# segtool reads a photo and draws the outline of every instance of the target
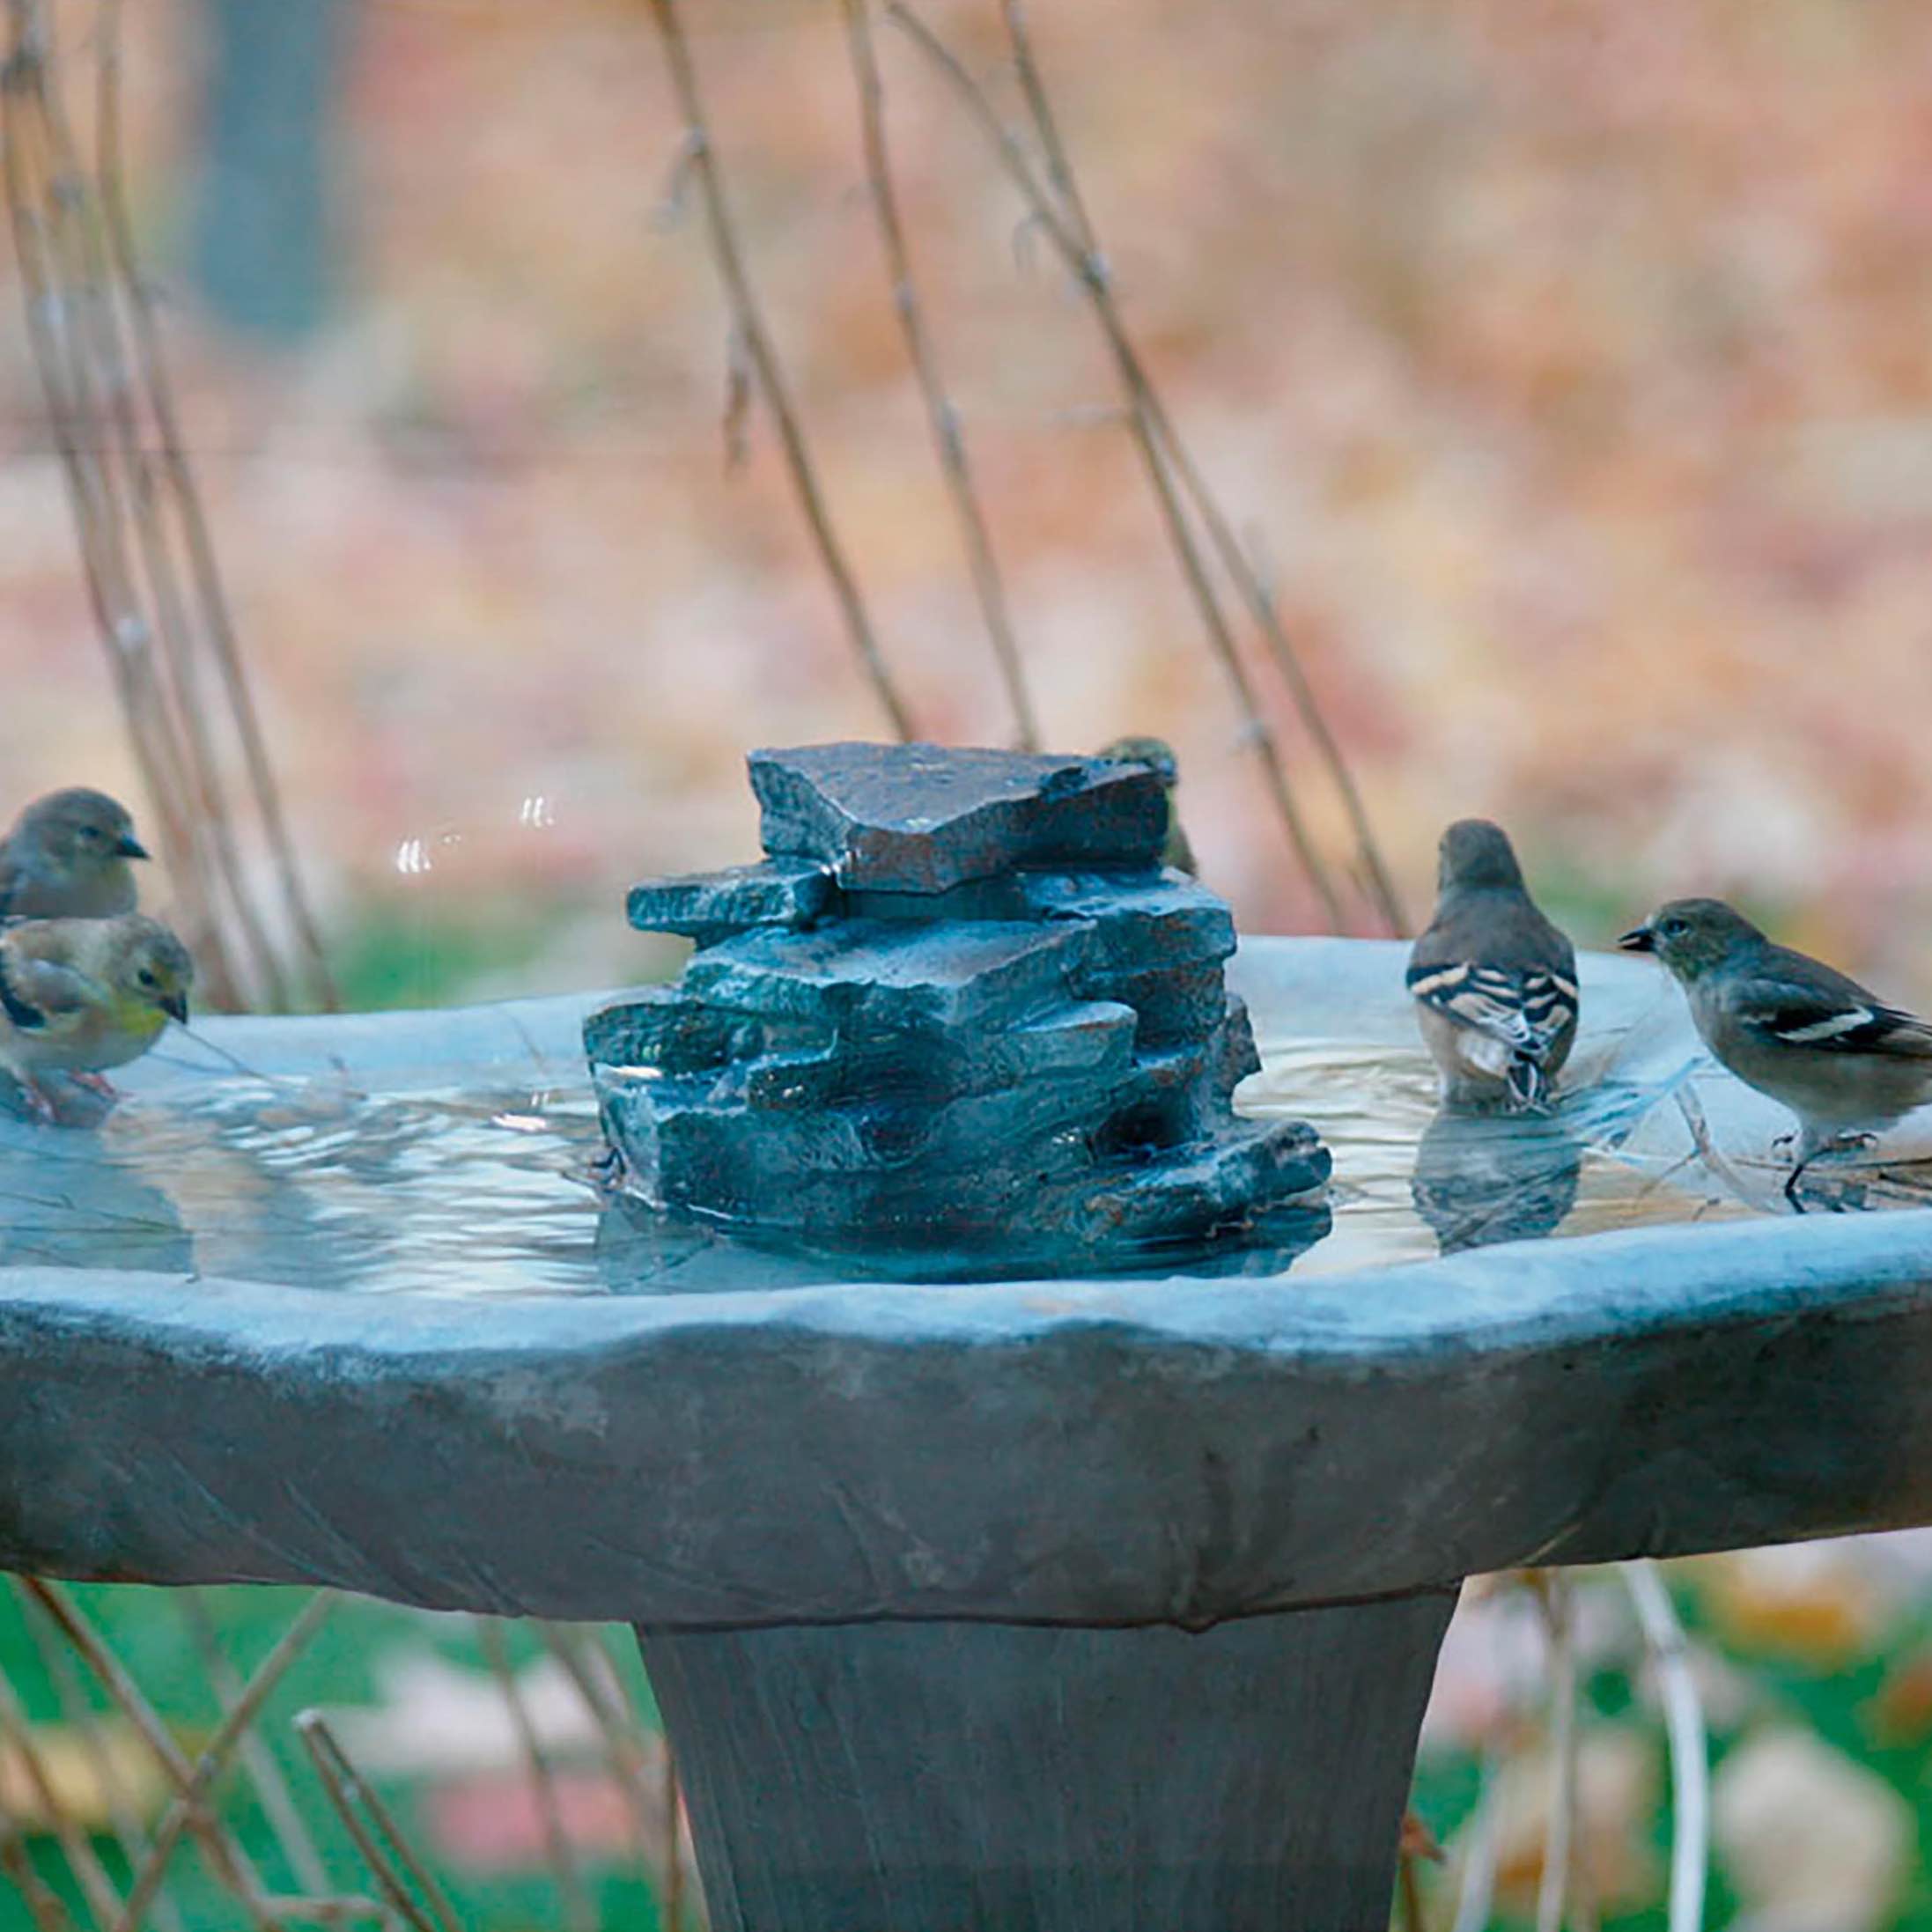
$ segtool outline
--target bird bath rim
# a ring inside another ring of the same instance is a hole
[[[38,1268],[0,1270],[0,1566],[74,1577],[328,1583],[422,1604],[700,1628],[890,1619],[1193,1626],[1279,1610],[1429,1588],[1515,1564],[1665,1554],[1932,1521],[1932,1418],[1916,1395],[1932,1378],[1932,1209],[1652,1228],[1510,1243],[1353,1274],[901,1287],[874,1283],[670,1294],[483,1298],[342,1294],[176,1274]],[[232,1023],[264,1073],[326,1061],[329,1043],[386,1036],[394,1060],[458,1030],[480,1065],[527,1061],[542,1012],[532,1006],[424,1017]],[[157,1096],[181,1071],[144,1071]]]

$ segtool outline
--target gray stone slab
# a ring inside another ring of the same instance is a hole
[[[950,925],[844,920],[800,934],[765,928],[737,935],[692,958],[679,985],[704,1006],[782,1018],[829,1019],[846,1032],[952,1030],[997,1019],[1010,1025],[1046,1002],[1066,998],[1070,973],[1080,960],[1084,934],[1075,926],[993,924]]]
[[[842,743],[752,752],[748,761],[752,785],[763,810],[762,840],[768,854],[803,857],[831,865],[842,887],[933,894],[1019,866],[1152,866],[1165,839],[1167,801],[1158,778],[1147,769],[1107,761],[933,746]]]
[[[837,896],[830,868],[814,860],[780,858],[715,872],[645,881],[632,888],[625,901],[629,924],[640,930],[675,933],[706,943],[728,933],[763,924],[795,929],[807,926],[826,913]]]
[[[1088,921],[1093,928],[1085,948],[1083,970],[1096,979],[1110,973],[1139,973],[1198,967],[1227,960],[1236,949],[1233,915],[1223,900],[1175,874],[1159,874],[1141,883],[1103,874],[1037,872],[1018,874],[1014,883],[1027,914],[1045,919]]]

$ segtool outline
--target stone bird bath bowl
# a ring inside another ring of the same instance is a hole
[[[755,1251],[696,1248],[628,1279],[580,1174],[596,1144],[574,999],[370,1019],[211,1021],[205,1036],[254,1070],[247,1078],[188,1042],[129,1073],[129,1099],[98,1136],[0,1124],[0,1564],[63,1578],[323,1583],[425,1606],[633,1623],[685,1777],[713,1925],[752,1932],[1380,1932],[1420,1715],[1460,1579],[1507,1567],[1671,1554],[1932,1520],[1932,1213],[1763,1215],[1709,1179],[1682,1125],[1694,1048],[1676,999],[1642,962],[1588,958],[1574,1100],[1526,1138],[1434,1121],[1395,946],[1259,940],[1232,962],[1265,1060],[1243,1108],[1312,1118],[1335,1154],[1334,1229],[1292,1263],[1236,1277],[778,1285]],[[1776,1125],[1707,1084],[1693,1117],[1714,1158],[1748,1177]]]

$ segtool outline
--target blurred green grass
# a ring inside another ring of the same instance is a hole
[[[365,1598],[344,1597],[267,1701],[258,1731],[288,1781],[337,1892],[372,1895],[376,1889],[316,1779],[292,1726],[296,1714],[313,1705],[334,1709],[377,1699],[376,1661],[389,1651],[431,1649],[473,1671],[490,1689],[470,1619],[411,1611]],[[219,1722],[182,1602],[174,1591],[130,1585],[71,1587],[72,1596],[190,1757]],[[465,1932],[520,1932],[562,1923],[557,1886],[546,1870],[476,1874],[437,1854],[424,1807],[430,1786],[422,1779],[372,1776],[368,1781],[447,1891]],[[244,1678],[261,1663],[298,1614],[308,1593],[297,1588],[233,1586],[200,1591],[227,1660]],[[62,1700],[16,1593],[0,1590],[0,1667],[35,1727],[63,1722]],[[232,1767],[217,1788],[216,1807],[273,1892],[297,1893],[303,1889],[251,1787]],[[583,1869],[599,1924],[657,1932],[661,1921],[656,1896],[631,1866],[586,1854]],[[197,1851],[183,1845],[171,1864],[171,1887],[188,1932],[247,1923],[239,1901],[210,1876]],[[92,1922],[53,1837],[33,1832],[26,1842],[35,1869],[83,1926]],[[630,1631],[617,1626],[605,1648],[642,1712],[655,1713]],[[0,1932],[35,1932],[35,1921],[16,1886],[0,1878]],[[536,1635],[524,1626],[501,1626],[511,1667],[520,1670],[544,1653]],[[129,1884],[129,1865],[110,1834],[92,1841],[118,1891]]]

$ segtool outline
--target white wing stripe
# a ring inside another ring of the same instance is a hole
[[[1805,1043],[1826,1041],[1859,1029],[1874,1022],[1877,1017],[1870,1008],[1860,1007],[1839,1013],[1804,1027],[1778,1033],[1775,1036],[1789,1043]]]

